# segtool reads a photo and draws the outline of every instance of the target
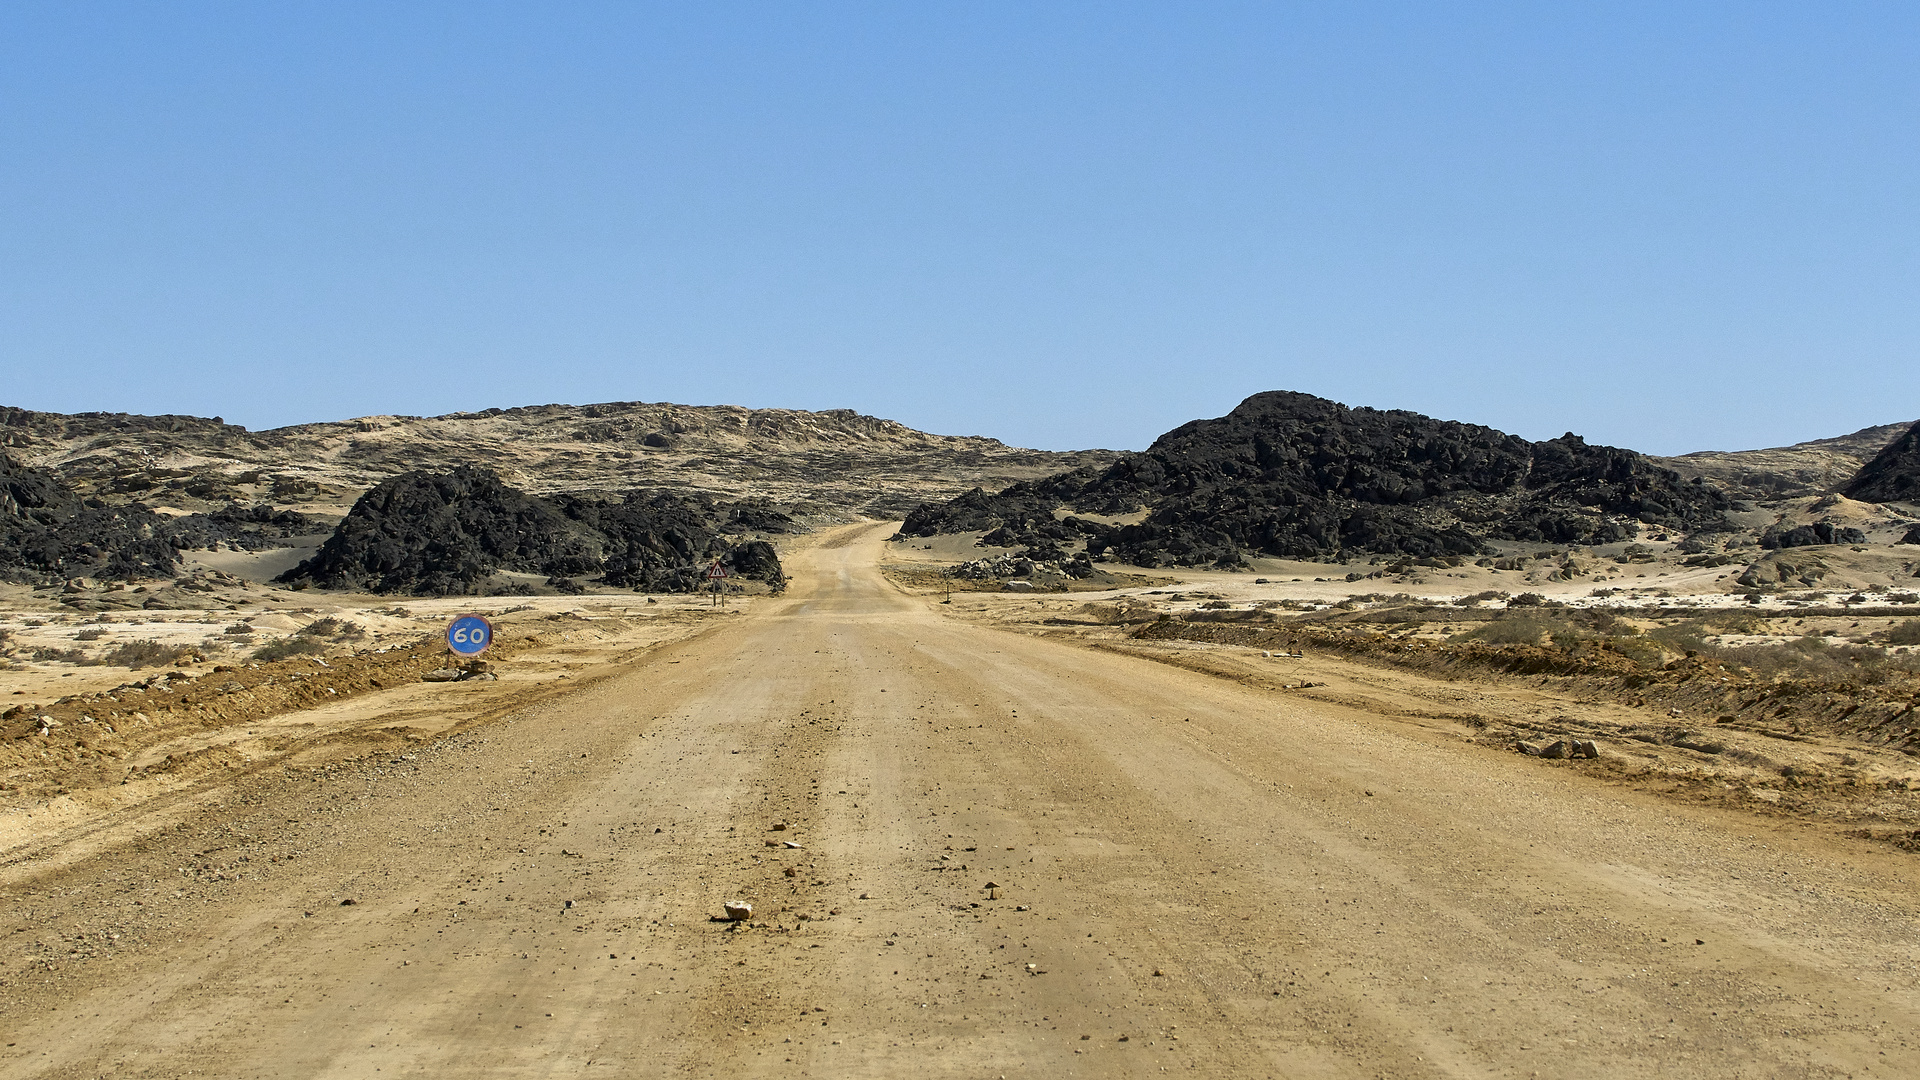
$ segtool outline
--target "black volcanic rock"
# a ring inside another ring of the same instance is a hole
[[[745,576],[784,587],[779,561],[765,542],[737,544],[723,534],[731,507],[700,497],[657,492],[629,492],[622,498],[564,494],[542,499],[510,487],[489,469],[464,465],[444,474],[409,473],[376,486],[360,499],[315,556],[283,575],[281,581],[374,592],[442,595],[475,593],[497,571],[537,572],[559,581],[597,574],[605,584],[662,592],[691,591],[704,584],[704,570],[714,558]]]
[[[311,535],[328,531],[329,527],[320,519],[288,510],[277,510],[266,504],[247,507],[234,502],[207,514],[194,514],[171,519],[165,527],[167,538],[179,549],[214,548],[223,543],[249,551],[286,546],[288,538]]]
[[[907,536],[995,529],[994,543],[1037,543],[1077,531],[1054,517],[1062,504],[1084,513],[1115,514],[1151,508],[1139,524],[1076,530],[1090,535],[1089,550],[1112,552],[1136,565],[1234,565],[1246,554],[1308,558],[1370,553],[1428,556],[1476,554],[1489,539],[1592,545],[1630,538],[1636,521],[1682,531],[1722,524],[1731,500],[1718,487],[1689,481],[1631,451],[1588,444],[1571,434],[1539,444],[1483,426],[1437,420],[1410,412],[1357,409],[1301,393],[1270,392],[1251,396],[1224,418],[1189,422],[1095,475],[1068,474],[1008,488],[998,496],[975,491],[944,504],[917,507],[901,530]]]
[[[1860,529],[1835,525],[1831,522],[1822,522],[1789,528],[1778,526],[1766,530],[1759,539],[1760,547],[1769,550],[1812,546],[1865,544],[1867,540],[1866,534]]]
[[[48,471],[27,467],[0,453],[0,579],[36,584],[72,577],[90,577],[118,580],[171,575],[177,565],[177,548],[166,538],[169,520],[139,505],[112,506],[78,497]]]
[[[1841,494],[1850,499],[1876,503],[1920,501],[1920,423],[1916,423],[1873,458],[1841,490]]]

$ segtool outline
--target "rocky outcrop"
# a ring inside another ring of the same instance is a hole
[[[279,579],[289,584],[415,595],[450,595],[482,592],[499,571],[544,574],[553,582],[593,576],[606,585],[659,592],[691,591],[703,586],[705,568],[716,558],[738,575],[782,588],[785,582],[777,556],[766,542],[730,540],[727,529],[741,522],[740,508],[701,497],[654,491],[534,496],[508,485],[491,469],[464,465],[445,473],[413,472],[378,485],[361,498],[317,553]],[[748,506],[745,517],[775,525],[764,506]]]
[[[1920,502],[1920,423],[1916,423],[1873,458],[1840,490],[1848,498],[1872,503],[1906,502]]]
[[[1033,544],[1084,536],[1095,556],[1107,551],[1137,565],[1235,565],[1248,554],[1309,559],[1371,552],[1424,557],[1478,553],[1489,539],[1590,545],[1632,538],[1639,523],[1680,530],[1722,526],[1730,498],[1703,480],[1688,481],[1632,451],[1588,444],[1573,434],[1538,444],[1482,426],[1437,420],[1410,412],[1356,409],[1305,394],[1272,392],[1252,396],[1225,417],[1188,423],[1101,471],[1069,473],[1010,487],[995,496],[976,490],[944,504],[916,508],[901,531],[906,537],[994,529],[997,545]],[[1062,507],[1102,516],[1150,509],[1139,524],[1106,526],[1058,513]]]
[[[1824,521],[1811,524],[1789,527],[1777,525],[1763,532],[1759,538],[1760,547],[1768,550],[1825,545],[1857,545],[1867,543],[1867,535],[1858,528],[1839,526],[1831,522]]]
[[[234,502],[210,513],[189,515],[172,519],[166,526],[167,537],[180,549],[202,548],[211,549],[224,545],[250,551],[286,546],[290,538],[309,536],[329,531],[329,525],[319,518],[287,510],[277,510],[266,504],[247,507]]]
[[[138,505],[118,507],[78,497],[49,472],[23,466],[0,453],[0,579],[36,584],[78,577],[118,580],[169,575],[177,565],[177,548],[167,539],[168,520]]]

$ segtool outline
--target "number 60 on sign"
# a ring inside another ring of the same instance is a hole
[[[450,622],[447,631],[447,640],[450,651],[465,657],[479,656],[490,644],[493,634],[491,624],[483,616],[467,614],[459,616]]]

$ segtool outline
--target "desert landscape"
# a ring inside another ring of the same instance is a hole
[[[7,412],[0,605],[0,885],[8,899],[0,957],[1,1069],[13,1076],[642,1075],[1203,1075],[1900,1076],[1919,1071],[1920,906],[1920,455],[1911,423],[1790,447],[1664,459],[1273,392],[1165,434],[1143,453],[1025,451],[848,414],[617,404],[362,420],[253,434],[212,419]],[[444,628],[461,613],[485,614],[496,637],[479,661],[449,655]]]

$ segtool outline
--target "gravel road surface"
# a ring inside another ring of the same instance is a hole
[[[17,1077],[1077,1076],[1414,1077],[1920,1077],[1916,857],[1713,810],[1689,808],[1387,721],[1133,658],[972,625],[887,585],[876,571],[887,527],[860,526],[791,554],[792,591],[569,694],[416,751],[322,769],[262,771],[198,799],[161,800],[0,866],[6,981],[0,988],[0,1074]],[[748,920],[721,921],[727,901],[752,903]]]

